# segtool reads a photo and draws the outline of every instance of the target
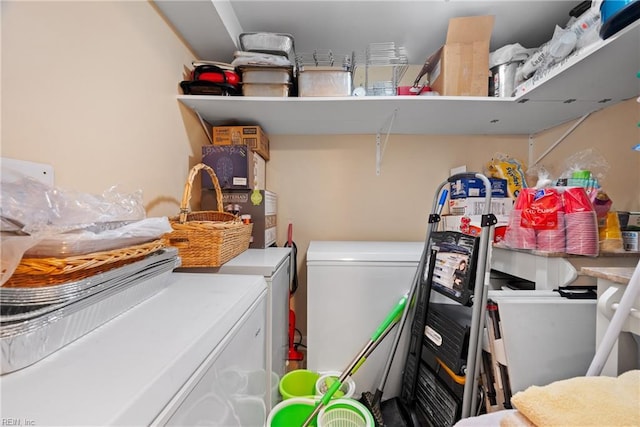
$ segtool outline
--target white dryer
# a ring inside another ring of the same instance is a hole
[[[328,241],[327,241],[311,241],[307,253],[307,368],[316,371],[337,371],[342,372],[367,342],[375,330],[401,298],[411,287],[424,246],[423,242]],[[374,351],[352,377],[356,385],[356,396],[365,391],[374,391],[379,384],[395,334],[395,328]],[[409,335],[408,331],[410,323],[406,324],[384,391],[383,400],[399,395]]]
[[[0,377],[2,417],[15,425],[58,425],[62,426],[113,425],[156,425],[263,426],[267,416],[265,351],[266,283],[262,276],[172,273],[171,284],[161,292],[34,365]]]
[[[266,326],[267,346],[266,351],[267,365],[271,370],[268,377],[268,405],[270,409],[281,400],[278,389],[279,381],[286,372],[286,366],[288,354],[289,298],[289,292],[291,273],[291,248],[285,247],[269,247],[264,249],[249,249],[230,260],[219,268],[219,273],[230,274],[259,275],[264,276],[267,284],[267,320]]]

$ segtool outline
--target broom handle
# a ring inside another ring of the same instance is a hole
[[[426,261],[430,236],[437,229],[438,221],[430,222],[425,240],[425,245],[409,291],[409,300],[402,314],[397,331],[392,344],[391,351],[387,358],[379,385],[374,394],[373,403],[375,406],[380,402],[396,352],[403,331],[407,320],[411,305],[415,297],[421,279],[422,269]],[[440,184],[433,201],[432,213],[438,216],[441,214],[448,196],[448,191],[444,186],[448,183],[446,181]]]

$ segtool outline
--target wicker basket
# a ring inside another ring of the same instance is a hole
[[[167,246],[162,238],[150,242],[107,251],[91,253],[63,258],[48,257],[44,258],[23,258],[10,278],[4,283],[2,287],[40,287],[56,285],[84,279],[89,277],[139,260]]]
[[[181,267],[218,267],[248,249],[252,231],[253,223],[245,224],[237,216],[223,211],[222,193],[215,172],[207,165],[200,163],[192,168],[185,186],[179,216],[168,218],[174,230],[164,236],[168,244],[177,248],[181,259]],[[196,175],[203,169],[210,174],[216,193],[218,211],[205,211],[189,212],[192,185]]]

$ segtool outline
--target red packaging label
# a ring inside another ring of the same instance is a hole
[[[553,230],[558,228],[558,211],[563,211],[562,199],[559,193],[555,189],[547,188],[535,190],[532,198],[526,201],[527,205],[523,207],[521,219],[521,226],[527,228],[532,228],[536,230]]]

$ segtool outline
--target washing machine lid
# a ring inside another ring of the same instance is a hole
[[[169,287],[154,296],[36,364],[0,377],[2,393],[2,416],[8,419],[31,420],[37,425],[149,425],[205,359],[222,341],[251,306],[266,294],[266,280],[261,276],[173,273]]]
[[[424,245],[422,242],[380,241],[311,241],[307,251],[307,263],[322,262],[320,263],[334,262],[338,263],[351,262],[406,262],[417,263],[421,256]]]

